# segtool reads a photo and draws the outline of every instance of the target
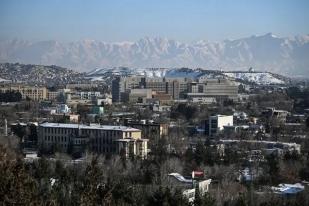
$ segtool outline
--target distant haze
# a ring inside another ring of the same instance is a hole
[[[137,68],[158,67],[181,67],[230,70],[243,70],[252,67],[256,70],[263,71],[269,71],[288,75],[299,76],[309,75],[309,35],[304,35],[292,37],[278,37],[273,34],[269,33],[261,36],[252,36],[235,40],[227,40],[219,42],[197,41],[190,44],[164,38],[142,38],[137,41],[129,42],[108,43],[94,40],[85,40],[66,43],[55,41],[39,41],[33,42],[14,39],[0,41],[0,62],[15,62],[31,64],[56,65],[65,67],[80,71],[88,71],[98,68],[115,67],[124,66]]]

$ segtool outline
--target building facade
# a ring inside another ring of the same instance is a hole
[[[144,77],[139,76],[129,77],[125,77],[119,76],[115,78],[114,78],[112,82],[112,102],[123,102],[127,100],[128,100],[128,93],[130,89],[138,88],[142,88],[143,87],[142,84]]]
[[[142,120],[138,122],[133,121],[129,121],[124,124],[127,126],[128,126],[139,129],[142,131],[142,136],[148,139],[158,139],[164,136],[167,136],[168,134],[168,125],[166,124],[162,124],[153,122],[145,121],[147,120]]]
[[[121,126],[108,126],[96,124],[85,125],[83,124],[72,124],[44,123],[39,125],[38,130],[38,144],[41,149],[50,150],[56,147],[61,150],[64,151],[74,150],[83,152],[86,148],[90,151],[105,154],[121,154],[123,151],[127,157],[132,156],[137,156],[143,158],[147,158],[147,145],[148,139],[143,139],[141,135],[141,130],[129,127]]]
[[[189,88],[188,96],[189,98],[196,97],[213,97],[223,99],[229,98],[230,99],[237,99],[238,93],[238,87],[234,82],[227,79],[203,79],[198,82],[194,82],[190,83]]]
[[[6,86],[2,86],[0,89],[1,92],[11,91],[15,91],[21,93],[23,99],[29,98],[33,100],[37,100],[38,101],[47,99],[47,91],[46,87],[33,86],[19,85],[4,85]]]
[[[216,134],[224,129],[224,126],[233,126],[233,115],[216,115],[214,116],[210,116],[208,120],[205,123],[205,133],[209,135],[210,136],[212,136]]]

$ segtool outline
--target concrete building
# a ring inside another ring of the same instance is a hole
[[[61,105],[57,105],[56,112],[56,113],[61,114],[66,114],[71,112],[71,109],[67,106],[69,105],[63,104],[59,104]]]
[[[112,105],[112,96],[110,95],[104,95],[104,97],[96,99],[95,102],[96,105]]]
[[[302,153],[301,152],[301,145],[296,143],[290,142],[278,142],[270,141],[250,140],[240,140],[230,139],[226,140],[220,139],[222,140],[218,141],[226,146],[233,145],[235,145],[235,143],[245,143],[252,146],[251,148],[261,149],[262,147],[262,151],[267,155],[274,153],[275,151],[282,150],[279,153],[283,154],[282,155],[288,152],[291,153],[295,152],[298,154]]]
[[[263,116],[269,119],[277,120],[282,123],[286,122],[287,116],[289,113],[288,111],[282,110],[277,110],[274,108],[268,107],[270,108],[267,108],[263,111],[262,112]]]
[[[123,77],[119,76],[112,80],[112,102],[122,102],[128,98],[124,96],[129,93],[127,92],[131,89],[137,88],[141,88],[143,87],[144,77],[140,76],[128,77]]]
[[[152,91],[163,93],[167,93],[167,83],[164,78],[146,78],[145,81],[145,88],[150,89],[152,89]]]
[[[2,85],[2,87],[0,87],[0,91],[2,92],[11,91],[15,91],[21,93],[23,99],[29,98],[33,100],[38,100],[38,101],[47,99],[47,91],[46,87],[31,86],[21,85]]]
[[[159,102],[161,106],[162,105],[167,105],[173,102],[173,100],[172,95],[168,94],[164,92],[157,92],[152,95],[152,96],[154,100]]]
[[[210,136],[212,136],[216,134],[224,129],[224,126],[233,126],[233,116],[231,115],[217,115],[213,116],[210,116],[208,120],[205,123],[205,133],[209,135]]]
[[[78,83],[74,84],[68,84],[66,85],[66,89],[74,89],[72,90],[77,89],[86,89],[97,88],[98,86],[98,84],[92,83]]]
[[[173,99],[179,99],[184,98],[185,95],[183,94],[187,93],[188,89],[188,82],[191,82],[191,80],[186,78],[146,78],[145,81],[145,88],[151,89],[154,91],[171,95]]]
[[[216,98],[212,97],[208,97],[203,93],[188,93],[187,95],[189,100],[193,102],[194,103],[209,104],[213,104],[217,103]]]
[[[53,121],[56,122],[64,122],[69,123],[67,122],[74,123],[78,123],[80,119],[80,115],[78,114],[58,114],[56,113],[51,115]]]
[[[139,129],[142,131],[142,136],[148,139],[158,139],[164,136],[167,136],[168,134],[168,125],[166,124],[154,123],[156,122],[150,121],[142,120],[137,122],[133,121],[129,121],[125,123],[125,125],[131,127]]]
[[[92,91],[82,91],[80,92],[76,92],[76,94],[79,98],[84,100],[84,99],[88,100],[92,100],[92,99],[101,97],[101,93],[100,92]]]
[[[134,103],[145,103],[146,101],[146,99],[151,99],[152,97],[152,89],[131,89],[129,92],[129,102]]]
[[[91,113],[91,114],[102,115],[104,114],[104,107],[100,106],[92,106]]]
[[[118,77],[113,80],[112,85],[112,90],[113,102],[124,102],[129,98],[130,90],[135,89],[150,89],[154,92],[163,94],[167,94],[171,96],[173,100],[177,100],[186,98],[187,93],[193,97],[196,97],[193,95],[198,94],[198,97],[205,97],[224,98],[237,99],[238,90],[238,86],[234,82],[227,79],[202,79],[198,82],[194,82],[191,78],[178,77],[180,78],[160,78],[154,77],[154,78],[135,76],[137,77]]]
[[[87,148],[93,152],[107,154],[119,154],[123,152],[128,157],[132,155],[143,158],[147,158],[147,145],[148,139],[143,139],[141,135],[141,130],[124,126],[108,126],[96,124],[85,125],[83,124],[70,124],[48,123],[39,124],[38,131],[38,144],[40,149],[46,150],[50,150],[54,147],[56,147],[63,151],[67,151],[72,148],[74,151],[83,152]]]
[[[193,97],[213,97],[221,99],[229,98],[230,99],[237,99],[238,91],[238,87],[234,82],[227,79],[203,79],[198,82],[194,82],[190,83],[188,92],[188,96],[192,98]]]
[[[50,100],[56,100],[60,93],[57,91],[48,91],[47,94],[47,99]]]
[[[154,92],[170,95],[173,99],[179,99],[184,98],[188,90],[188,82],[192,81],[191,79],[183,78],[151,78],[139,76],[133,77],[116,77],[112,82],[112,90],[113,102],[124,102],[129,99],[130,90],[135,89],[150,89]]]

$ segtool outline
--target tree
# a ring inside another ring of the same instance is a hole
[[[176,119],[180,117],[181,115],[185,117],[188,121],[189,120],[196,116],[196,115],[198,111],[197,107],[195,105],[191,105],[183,103],[179,104],[178,104],[176,108],[174,106],[172,109],[171,113],[171,117]]]
[[[98,188],[103,184],[103,174],[101,170],[98,165],[98,157],[94,157],[91,161],[91,162],[86,168],[84,175],[84,180],[83,178],[80,196],[80,201],[81,205],[96,205],[99,201],[101,204],[105,200],[101,198],[103,197],[98,195]]]
[[[279,164],[278,157],[272,154],[266,157],[267,161],[268,169],[268,173],[270,176],[272,184],[273,183],[277,183],[279,172]]]
[[[0,199],[1,205],[31,205],[38,204],[37,192],[37,186],[35,180],[28,174],[22,161],[18,159],[10,157],[9,151],[0,144]]]
[[[151,206],[164,205],[168,205],[168,200],[166,198],[164,190],[160,185],[159,189],[154,192],[154,194],[150,197],[149,197],[148,201],[148,205]]]
[[[12,131],[22,140],[22,139],[26,134],[26,128],[21,125],[18,123],[18,124],[12,127]]]
[[[185,206],[190,204],[188,202],[182,194],[180,190],[175,190],[174,194],[168,187],[164,188],[161,186],[160,185],[159,189],[154,192],[148,199],[148,204],[146,205],[153,206],[159,205],[172,206]]]
[[[198,192],[198,189],[196,189],[194,204],[196,206],[214,206],[215,204],[215,199],[210,196],[209,193],[201,194]]]
[[[201,163],[203,163],[205,160],[205,156],[206,152],[205,147],[201,141],[199,141],[196,146],[196,148],[194,156],[195,160],[198,166],[199,165],[200,167]]]
[[[7,92],[2,93],[4,92],[0,92],[0,102],[20,102],[22,100],[22,96],[21,93],[13,91],[5,91]]]

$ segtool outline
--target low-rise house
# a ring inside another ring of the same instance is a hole
[[[171,173],[169,174],[168,175],[168,184],[170,184],[172,188],[176,188],[181,190],[183,195],[183,196],[187,198],[189,202],[194,202],[196,190],[202,195],[203,195],[209,191],[209,184],[210,186],[212,180],[210,179],[198,179],[185,177],[178,173]]]

